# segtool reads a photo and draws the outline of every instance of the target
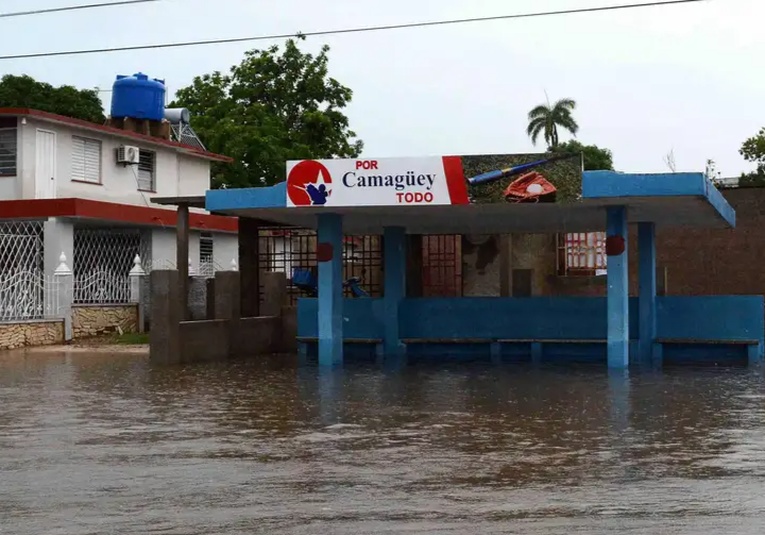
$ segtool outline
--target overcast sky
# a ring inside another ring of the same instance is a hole
[[[707,158],[715,159],[724,175],[736,175],[751,168],[737,153],[742,142],[765,125],[765,74],[763,68],[765,0],[709,0],[704,3],[613,12],[548,17],[310,38],[300,46],[315,51],[324,43],[330,44],[330,74],[355,92],[348,114],[353,128],[365,142],[365,155],[377,157],[536,151],[525,134],[527,112],[548,94],[551,100],[569,96],[578,102],[579,141],[611,148],[617,169],[630,172],[667,171],[664,156],[673,149],[678,170],[703,171]],[[2,55],[21,53],[297,32],[380,24],[471,17],[630,3],[639,0],[294,0],[165,0],[141,5],[15,18],[0,18]],[[27,74],[53,84],[110,88],[116,74],[143,72],[166,81],[171,92],[189,83],[195,75],[228,68],[241,60],[246,49],[269,46],[275,42],[262,42],[0,62],[0,73]],[[92,2],[84,0],[1,0],[0,13]],[[107,110],[110,95],[102,94]]]

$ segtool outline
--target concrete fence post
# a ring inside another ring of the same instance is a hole
[[[56,315],[62,317],[64,321],[64,341],[68,342],[73,339],[72,319],[73,287],[73,270],[68,266],[66,256],[63,251],[59,258],[59,264],[54,272],[55,290]]]
[[[240,338],[239,334],[240,330],[241,307],[240,296],[240,277],[239,272],[233,271],[220,271],[215,274],[214,291],[214,296],[215,320],[227,320],[228,340],[228,351],[229,357],[233,357],[238,356],[245,348],[239,347]]]
[[[260,313],[264,316],[281,316],[282,309],[287,302],[287,283],[286,274],[281,272],[263,272],[261,275],[263,286],[263,298]]]
[[[180,323],[183,319],[182,314],[182,294],[179,283],[179,274],[177,270],[153,270],[150,275],[151,309],[151,315],[152,327],[150,341],[150,362],[158,364],[176,364],[183,362],[182,347],[180,336]]]
[[[145,332],[145,305],[143,297],[145,270],[142,268],[140,256],[136,255],[133,262],[134,266],[129,273],[130,289],[130,302],[136,304],[137,310],[137,328],[139,333]]]

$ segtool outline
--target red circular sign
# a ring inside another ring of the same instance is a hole
[[[331,191],[332,178],[327,168],[319,162],[312,160],[306,160],[298,163],[291,170],[287,178],[287,193],[290,200],[295,206],[314,206],[327,204],[326,203]]]

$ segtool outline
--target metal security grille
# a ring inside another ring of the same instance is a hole
[[[128,303],[130,299],[130,290],[129,273],[133,265],[134,258],[142,252],[142,232],[138,229],[84,228],[74,228],[74,252],[72,261],[74,276],[74,304],[107,304]]]
[[[214,241],[212,233],[203,232],[200,236],[199,261],[199,275],[204,277],[211,278],[215,276],[214,251]]]
[[[455,235],[424,235],[422,239],[422,265],[423,297],[456,297],[462,295],[462,257],[461,236]]]
[[[43,221],[11,221],[0,223],[0,321],[8,321],[28,319],[39,319],[45,317],[47,309],[46,304],[46,296],[51,298],[52,291],[46,287],[44,275]]]
[[[558,235],[558,273],[562,276],[593,276],[604,273],[607,268],[607,257],[605,253],[605,244],[606,234],[602,232],[591,232],[589,233],[571,233]]]
[[[317,266],[316,255],[316,232],[310,229],[261,228],[259,237],[260,241],[260,270],[285,273],[289,281],[295,268],[312,268]],[[344,240],[344,278],[359,277],[363,280],[361,285],[372,296],[382,296],[382,259],[381,240],[379,236],[346,236]],[[302,295],[301,291],[288,282],[288,290],[289,304],[294,305],[297,298]]]

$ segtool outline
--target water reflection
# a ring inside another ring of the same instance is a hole
[[[268,361],[153,369],[144,359],[128,356],[40,355],[0,358],[0,532],[17,534],[150,533],[442,533],[446,532],[605,533],[623,530],[669,533],[758,533],[765,507],[761,484],[765,469],[765,394],[761,375],[742,370],[679,370],[614,373],[595,367],[537,369],[456,364],[378,368],[372,366],[330,370],[295,367],[295,356]]]

